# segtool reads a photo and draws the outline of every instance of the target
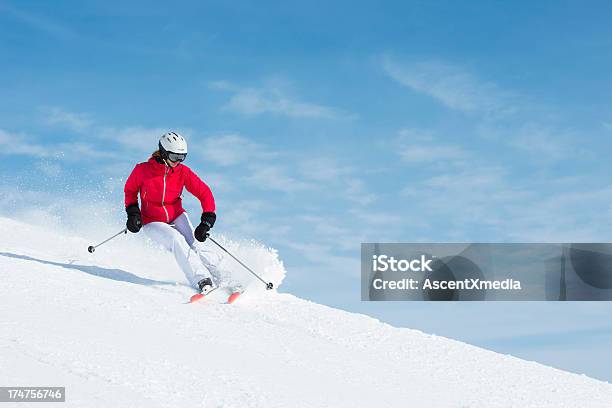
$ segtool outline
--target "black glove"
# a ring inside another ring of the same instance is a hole
[[[137,204],[132,204],[125,208],[128,216],[126,225],[128,230],[133,233],[139,232],[142,227],[141,213],[139,208]]]
[[[204,212],[201,217],[201,222],[195,230],[194,235],[197,240],[203,242],[206,240],[208,232],[213,226],[216,220],[216,214],[213,212]]]

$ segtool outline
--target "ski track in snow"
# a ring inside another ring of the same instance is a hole
[[[135,235],[119,238],[98,249],[95,254],[88,254],[86,240],[0,217],[0,229],[10,232],[0,244],[0,295],[2,299],[0,327],[0,386],[66,386],[67,407],[367,407],[383,405],[389,407],[612,407],[612,384],[413,330],[392,327],[367,316],[345,312],[274,291],[269,292],[227,259],[223,265],[244,280],[249,290],[233,305],[205,303],[184,304],[192,293],[169,255],[145,244]],[[256,244],[223,241],[236,255],[278,285],[286,273],[275,252]]]

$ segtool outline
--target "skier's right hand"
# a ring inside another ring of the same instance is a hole
[[[127,229],[131,232],[135,233],[139,232],[142,227],[142,223],[140,210],[137,204],[132,204],[125,208],[128,216],[126,224]]]

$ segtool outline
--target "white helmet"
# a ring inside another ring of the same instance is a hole
[[[186,156],[188,151],[186,139],[177,132],[168,132],[161,137],[159,141],[159,149],[162,159],[169,159],[172,161],[183,161]]]

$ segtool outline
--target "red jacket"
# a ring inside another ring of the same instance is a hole
[[[162,163],[157,162],[152,156],[147,162],[137,164],[127,180],[124,189],[126,207],[134,203],[138,204],[138,193],[140,193],[142,221],[143,225],[155,221],[170,223],[185,211],[182,205],[181,195],[184,186],[191,193],[200,200],[203,212],[215,212],[215,202],[210,188],[188,167],[180,163],[174,168],[169,167]]]

